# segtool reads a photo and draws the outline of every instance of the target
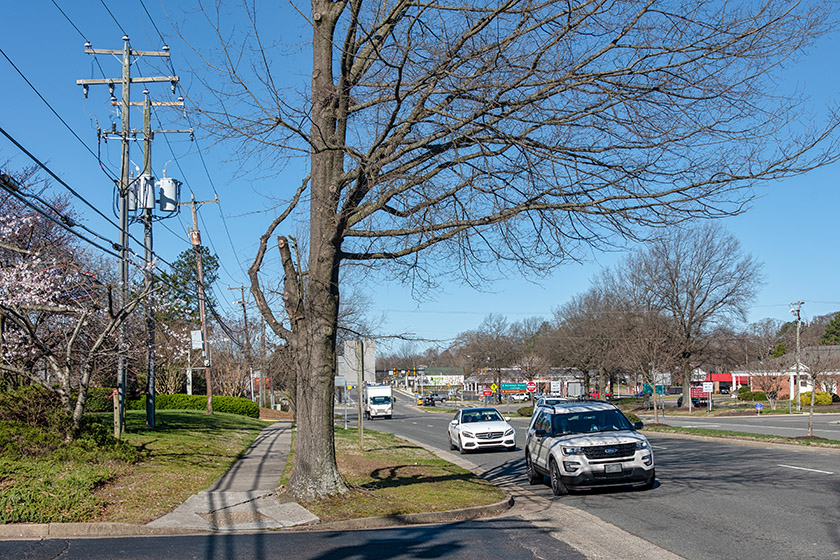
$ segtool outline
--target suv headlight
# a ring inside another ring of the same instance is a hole
[[[564,447],[563,446],[562,451],[564,455],[583,455],[583,448],[581,447]]]
[[[650,447],[649,443],[646,441],[637,441],[636,444],[636,449],[649,449]]]
[[[474,434],[470,432],[466,431],[462,431],[461,434],[465,437],[471,438],[475,438]]]
[[[510,436],[514,434],[514,430],[513,428],[509,428],[504,434],[505,437]]]

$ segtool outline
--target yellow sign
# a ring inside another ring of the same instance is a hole
[[[497,391],[498,387],[494,382],[491,386],[491,390],[495,393]]]

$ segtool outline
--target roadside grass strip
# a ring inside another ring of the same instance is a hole
[[[733,431],[702,428],[696,428],[669,426],[654,426],[646,425],[643,430],[647,432],[671,433],[696,435],[715,438],[757,441],[811,447],[840,448],[840,441],[819,438],[791,437],[749,433]]]
[[[346,429],[336,427],[335,432],[336,457],[340,473],[349,487],[347,492],[335,496],[301,504],[324,522],[379,516],[389,516],[451,510],[497,503],[505,499],[504,491],[464,469],[439,458],[427,450],[387,433],[364,429],[364,449],[359,449],[359,436],[356,428]],[[291,453],[290,462],[295,457]]]

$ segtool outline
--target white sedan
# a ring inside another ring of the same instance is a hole
[[[515,430],[495,408],[466,408],[458,411],[448,427],[448,434],[450,449],[457,449],[463,454],[473,450],[489,448],[505,448],[510,451],[514,451],[516,447],[515,440]]]

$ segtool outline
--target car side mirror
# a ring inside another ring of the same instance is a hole
[[[450,423],[451,425],[456,426],[458,424],[458,420],[457,419],[453,419]]]
[[[505,422],[509,422],[511,418],[509,417],[503,417],[503,419]]]
[[[537,429],[534,433],[535,437],[542,438],[542,437],[546,437],[549,433],[545,430],[541,429]]]
[[[641,430],[644,428],[644,424],[642,421],[638,421],[634,423],[634,429],[637,430]]]

